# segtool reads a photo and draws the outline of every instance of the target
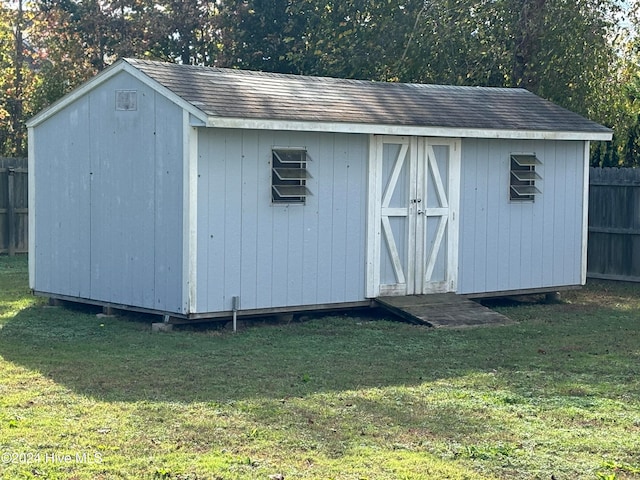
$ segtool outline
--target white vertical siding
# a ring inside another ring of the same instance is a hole
[[[34,288],[41,292],[173,312],[182,312],[182,110],[128,74],[121,73],[77,100],[34,129],[36,227]],[[137,111],[115,111],[115,93],[116,89],[137,90]]]
[[[154,109],[152,92],[138,89],[138,107],[136,111],[115,111],[115,89],[124,87],[127,81],[119,81],[115,77],[112,88],[99,88],[89,93],[90,107],[90,139],[91,219],[90,227],[91,247],[91,281],[93,298],[106,301],[122,300],[124,304],[152,307],[154,293],[152,288],[154,275],[153,260],[153,250],[145,247],[152,244],[154,229],[154,194],[155,184],[154,159],[155,149],[147,143],[154,131]]]
[[[185,255],[183,228],[184,228],[183,216],[188,214],[184,206],[184,150],[183,139],[184,131],[182,109],[155,92],[154,99],[155,110],[154,121],[154,136],[148,138],[149,148],[153,148],[155,164],[150,167],[154,174],[154,186],[153,197],[145,199],[148,203],[153,203],[154,225],[152,244],[145,247],[153,250],[154,284],[153,309],[170,312],[186,313],[186,306],[183,300],[183,289],[188,288],[183,272],[183,255]]]
[[[65,109],[33,130],[30,147],[32,156],[30,160],[35,168],[29,172],[33,189],[30,193],[35,213],[33,221],[36,225],[30,245],[31,249],[29,253],[33,273],[32,286],[37,291],[88,298],[91,290],[90,273],[90,242],[88,231],[90,224],[90,167],[88,150],[90,135],[89,118],[89,99],[85,97],[75,102],[72,108]]]
[[[460,230],[459,293],[478,293],[580,284],[581,270],[582,218],[584,178],[584,142],[574,141],[529,141],[465,139],[462,143],[461,213]],[[509,154],[534,152],[543,164],[536,168],[542,179],[537,182],[543,194],[537,196],[535,202],[509,202]]]
[[[203,129],[199,135],[198,237],[197,313],[230,311],[233,296],[239,296],[241,309],[296,306],[364,300],[364,269],[366,174],[368,136],[310,133]],[[306,184],[312,193],[305,205],[271,205],[271,148],[275,147],[306,147],[309,158],[307,169],[312,177]]]

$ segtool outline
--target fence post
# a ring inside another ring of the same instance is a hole
[[[15,172],[15,168],[9,168],[8,171],[8,238],[8,256],[15,256],[15,233],[16,229],[15,220],[15,196],[14,192]]]

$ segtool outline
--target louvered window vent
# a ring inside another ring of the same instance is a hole
[[[298,148],[274,148],[272,151],[272,203],[300,204],[304,204],[310,193],[306,186],[307,179],[311,178],[307,170],[307,163],[308,159],[306,150]]]
[[[541,192],[537,185],[542,178],[536,170],[536,166],[542,165],[535,154],[512,154],[510,157],[510,201],[535,201],[535,196],[541,194]]]

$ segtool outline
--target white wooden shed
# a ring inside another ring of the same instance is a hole
[[[611,139],[612,131],[521,89],[462,87],[374,82],[265,73],[123,59],[29,121],[30,287],[37,293],[56,298],[149,311],[184,318],[227,316],[235,306],[245,314],[363,305],[380,296],[449,292],[477,296],[518,292],[549,291],[585,283],[589,141]]]

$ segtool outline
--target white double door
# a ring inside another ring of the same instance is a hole
[[[460,140],[422,137],[372,136],[370,148],[368,192],[367,283],[367,296],[371,298],[388,295],[407,295],[455,291],[457,278],[458,215],[460,173]]]

